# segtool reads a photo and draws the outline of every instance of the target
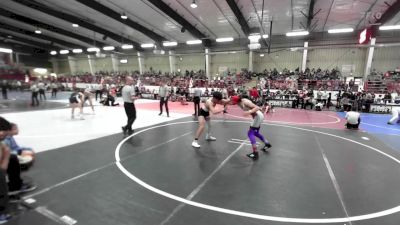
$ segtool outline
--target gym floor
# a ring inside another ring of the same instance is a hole
[[[400,139],[400,125],[386,126],[388,115],[363,114],[361,130],[344,130],[343,114],[327,111],[322,112],[277,108],[275,113],[267,115],[261,131],[272,145],[269,153],[262,153],[257,161],[252,161],[244,155],[251,150],[247,137],[249,122],[237,107],[229,107],[229,114],[212,116],[212,128],[216,141],[210,142],[200,139],[201,149],[194,149],[190,146],[197,127],[196,120],[191,116],[194,107],[190,104],[183,106],[178,103],[169,103],[171,117],[159,116],[158,101],[141,100],[136,103],[138,118],[134,125],[135,133],[125,137],[120,130],[126,119],[123,108],[95,106],[96,115],[91,115],[90,107],[85,107],[85,120],[70,120],[70,110],[66,106],[68,93],[61,93],[57,99],[50,100],[38,107],[33,108],[26,104],[28,96],[0,102],[2,116],[20,126],[20,135],[15,137],[21,145],[33,147],[38,153],[35,165],[24,174],[36,183],[39,189],[23,197],[22,205],[25,209],[7,224],[83,224],[87,225],[112,224],[116,225],[143,224],[199,225],[208,224],[346,224],[361,225],[380,224],[397,225],[400,220]]]

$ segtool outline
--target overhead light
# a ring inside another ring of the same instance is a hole
[[[81,53],[84,51],[81,49],[73,49],[72,52],[75,53]]]
[[[154,44],[152,43],[148,43],[144,44],[141,44],[141,47],[144,48],[150,48],[154,47]]]
[[[36,73],[43,74],[47,73],[47,69],[43,68],[35,68],[32,70]]]
[[[390,25],[388,26],[381,26],[380,25],[379,30],[396,30],[400,29],[400,25]]]
[[[355,30],[352,28],[344,28],[340,29],[332,29],[328,30],[328,33],[334,34],[337,33],[347,33],[352,32]]]
[[[80,26],[77,24],[72,24],[73,27],[78,28]]]
[[[190,40],[185,43],[189,45],[201,44],[202,42],[202,40]]]
[[[286,36],[290,37],[295,36],[304,36],[309,35],[309,32],[307,31],[299,31],[295,32],[290,32],[286,33]]]
[[[53,55],[57,55],[57,51],[51,51],[50,54]]]
[[[126,59],[122,59],[121,58],[120,63],[125,64],[129,61]]]
[[[107,51],[111,51],[115,49],[115,47],[113,46],[106,46],[102,48],[104,49],[103,50]]]
[[[7,38],[11,38],[10,39],[14,37],[10,36],[12,35],[8,35]]]
[[[124,13],[121,14],[121,19],[125,19],[124,20],[128,19],[128,16]]]
[[[260,54],[260,57],[264,57],[264,54]]]
[[[163,46],[167,47],[172,46],[177,46],[178,43],[176,42],[163,42]]]
[[[94,47],[90,47],[92,48],[88,48],[87,51],[90,52],[99,52],[100,50],[101,49]]]
[[[123,49],[133,49],[133,45],[125,44],[120,47]]]
[[[254,35],[252,35],[248,36],[248,39],[252,42],[258,42],[258,40],[262,37],[258,34]]]
[[[12,53],[12,49],[0,48],[0,52],[7,53]]]
[[[43,32],[41,30],[37,29],[35,31],[36,34],[41,34]]]
[[[232,37],[228,37],[224,38],[218,38],[217,37],[216,42],[230,42],[234,40],[234,38]]]
[[[58,53],[63,54],[68,54],[69,52],[69,50],[60,50],[60,52]]]
[[[193,0],[190,6],[192,7],[190,8],[196,8],[199,6],[197,5],[195,0]]]

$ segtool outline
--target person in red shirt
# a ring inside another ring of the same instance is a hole
[[[250,96],[253,101],[255,101],[259,98],[259,94],[257,89],[256,87],[252,87],[254,88],[249,91],[250,92]]]

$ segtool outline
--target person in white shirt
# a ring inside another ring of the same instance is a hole
[[[32,97],[31,100],[32,98],[31,106],[39,105],[39,101],[38,96],[39,90],[36,84],[37,83],[32,82],[32,84],[30,88],[30,89],[32,93]]]
[[[349,129],[358,129],[359,125],[361,121],[360,117],[360,113],[354,111],[351,111],[347,112],[345,117],[347,120],[346,127]]]
[[[169,117],[168,98],[169,100],[169,90],[168,86],[167,86],[165,81],[162,81],[160,85],[158,94],[160,98],[160,111],[159,115],[160,117],[163,113],[163,105],[165,105],[165,108],[167,113],[167,117]]]
[[[46,99],[45,91],[46,89],[45,84],[41,81],[37,84],[37,86],[39,90],[39,97],[41,101],[42,99],[42,95],[45,101]]]
[[[393,107],[392,110],[392,117],[387,123],[387,124],[392,125],[397,122],[398,123],[400,123],[399,115],[400,113],[400,107]]]

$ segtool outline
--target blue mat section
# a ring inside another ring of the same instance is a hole
[[[365,131],[373,135],[383,141],[387,145],[396,150],[400,151],[400,124],[390,125],[387,124],[391,117],[391,115],[387,114],[377,114],[361,113],[361,124],[360,128]],[[345,114],[344,112],[338,112],[337,115],[342,118],[344,118]]]

